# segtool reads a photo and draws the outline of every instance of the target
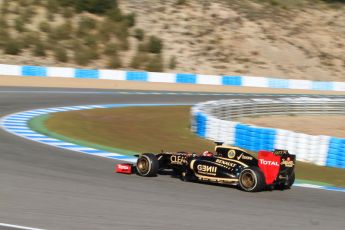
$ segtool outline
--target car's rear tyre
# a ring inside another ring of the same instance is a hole
[[[288,182],[286,186],[286,189],[290,189],[293,184],[295,181],[295,172],[292,172],[292,173],[289,179],[288,178]]]
[[[286,181],[284,182],[286,183],[278,184],[277,189],[283,190],[288,189],[290,189],[293,184],[295,180],[295,174],[293,171],[292,174],[289,176],[288,177]]]
[[[145,153],[141,155],[140,156],[137,161],[136,165],[137,171],[138,174],[145,177],[152,177],[157,175],[159,168],[159,162],[157,158],[154,154],[150,153]]]
[[[265,181],[264,176],[260,169],[257,167],[250,167],[242,170],[239,177],[239,184],[242,190],[249,192],[257,192],[263,190],[263,189],[265,186]]]

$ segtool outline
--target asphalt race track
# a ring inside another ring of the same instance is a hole
[[[168,176],[160,176],[153,178],[145,178],[134,175],[113,174],[113,169],[116,161],[55,148],[26,140],[0,130],[0,223],[29,226],[33,228],[54,229],[81,229],[85,230],[106,229],[224,229],[263,229],[345,229],[345,193],[295,187],[287,191],[279,191],[255,193],[246,193],[233,188],[195,183],[187,183]],[[194,103],[208,100],[234,97],[235,96],[165,95],[143,95],[119,94],[114,91],[96,91],[64,89],[0,88],[0,116],[12,113],[31,109],[73,105],[116,103]]]

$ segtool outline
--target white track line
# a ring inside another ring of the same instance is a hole
[[[15,229],[30,230],[45,230],[43,229],[35,228],[24,226],[15,225],[3,223],[0,223],[0,227],[6,227]]]

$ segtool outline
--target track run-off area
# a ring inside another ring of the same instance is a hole
[[[66,150],[30,141],[0,130],[1,151],[0,156],[0,222],[45,229],[209,229],[232,229],[236,228],[247,229],[343,229],[344,223],[345,194],[341,192],[319,190],[308,188],[294,187],[290,190],[255,193],[246,193],[233,188],[195,183],[186,183],[169,176],[162,176],[147,178],[117,174],[113,173],[114,166],[118,161]],[[28,110],[67,106],[106,104],[191,104],[203,101],[230,98],[257,97],[273,97],[267,95],[187,93],[132,92],[128,91],[26,88],[25,88],[0,88],[0,117],[10,114]]]

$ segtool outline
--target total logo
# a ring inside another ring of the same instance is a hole
[[[280,166],[278,162],[274,161],[270,161],[262,159],[258,160],[260,161],[260,164],[265,165],[272,165],[280,167],[278,166]]]
[[[127,165],[123,165],[119,164],[118,167],[119,169],[124,170],[129,170],[130,168],[131,167]]]

